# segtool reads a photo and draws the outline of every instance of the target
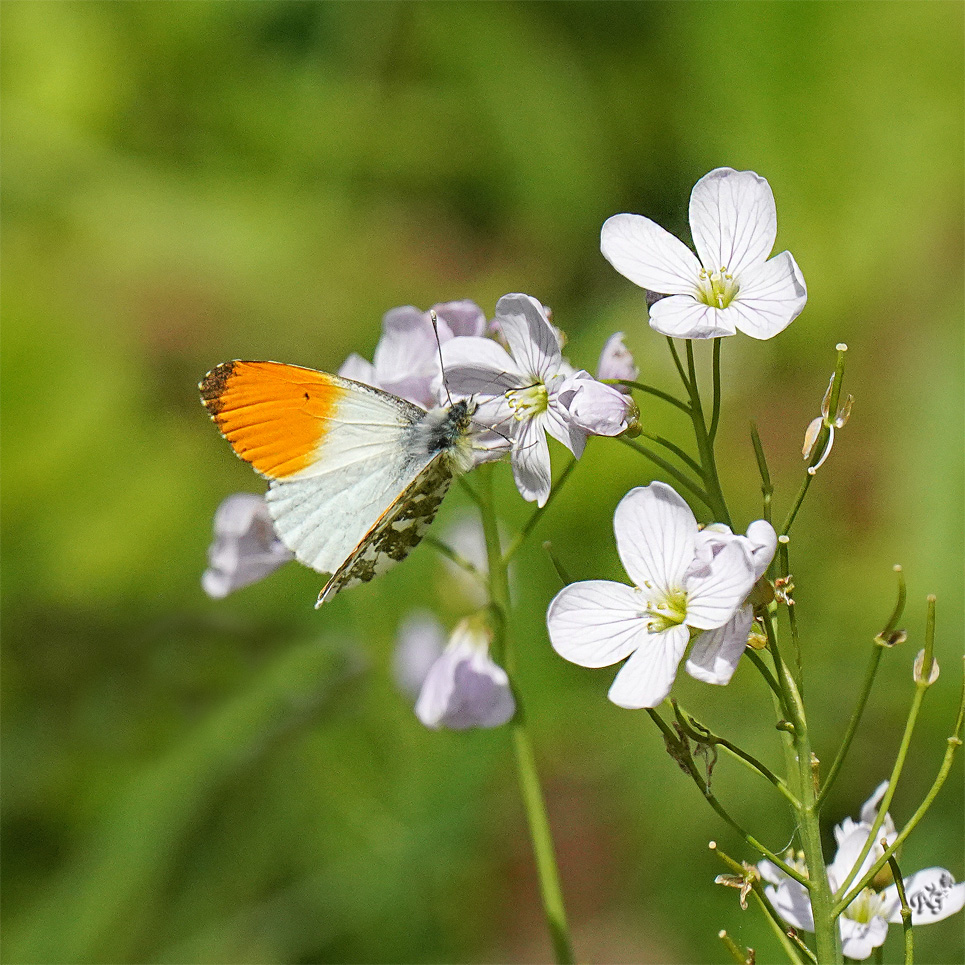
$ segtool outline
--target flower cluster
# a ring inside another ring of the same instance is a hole
[[[695,643],[686,666],[692,676],[710,683],[727,684],[747,641],[754,612],[744,601],[772,559],[777,540],[773,528],[763,519],[751,525],[746,536],[734,536],[726,526],[715,526],[700,530],[689,506],[669,485],[658,482],[630,491],[619,504],[613,520],[619,558],[635,586],[600,580],[571,583],[554,598],[546,615],[551,644],[562,657],[584,667],[603,667],[627,659],[608,692],[612,702],[624,708],[653,708],[663,701],[670,691],[678,667],[692,639]]]
[[[838,850],[827,871],[831,888],[835,891],[850,877],[853,882],[861,879],[884,854],[880,841],[884,840],[889,847],[896,839],[896,829],[889,813],[885,813],[874,843],[856,871],[852,873],[873,829],[880,803],[888,788],[888,782],[882,782],[862,808],[858,822],[848,817],[834,829]],[[844,956],[856,960],[865,960],[885,941],[889,924],[901,924],[901,908],[897,885],[891,884],[881,890],[866,886],[838,919]],[[913,926],[938,922],[965,907],[965,883],[956,884],[952,875],[946,869],[933,867],[915,873],[902,880]],[[769,884],[764,890],[775,908],[788,924],[807,931],[814,931],[814,920],[807,889],[781,871],[771,862],[765,860],[758,865],[758,871]],[[806,872],[806,866],[796,860],[799,870]]]

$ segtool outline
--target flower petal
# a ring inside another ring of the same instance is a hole
[[[449,645],[429,671],[415,706],[416,715],[425,726],[435,729],[443,727],[460,730],[476,727],[493,727],[507,722],[515,711],[515,704],[505,671],[491,660],[485,648],[457,628]]]
[[[601,250],[604,256],[616,270],[638,286],[663,294],[694,294],[697,289],[700,265],[694,254],[683,242],[650,219],[637,214],[617,214],[607,219],[601,230]]]
[[[491,339],[480,337],[457,337],[442,346],[442,356],[446,383],[452,396],[501,396],[508,390],[525,384],[516,365],[508,352]]]
[[[551,376],[557,374],[561,360],[561,351],[557,335],[545,314],[542,304],[536,299],[521,293],[503,295],[496,304],[495,317],[506,340],[519,371],[531,376],[538,376],[545,382]]]
[[[549,451],[544,429],[538,420],[533,419],[521,421],[514,437],[511,459],[514,476],[518,491],[528,501],[535,501],[539,507],[545,505],[551,486],[551,469]]]
[[[697,301],[692,295],[678,295],[661,299],[649,308],[649,325],[656,331],[666,336],[679,338],[700,339],[733,335],[737,330],[731,308],[721,310]]]
[[[217,508],[213,522],[214,538],[208,550],[209,567],[202,575],[202,587],[209,596],[220,599],[236,590],[261,580],[295,557],[277,537],[264,497],[251,493],[240,493],[227,497]]]
[[[568,379],[564,388],[559,394],[569,415],[575,424],[590,434],[609,436],[617,436],[628,428],[628,416],[632,402],[630,398],[613,386],[602,383],[588,377],[582,377],[577,376]]]
[[[765,520],[756,520],[749,525],[746,532],[746,537],[750,544],[754,570],[755,581],[763,576],[772,560],[777,547],[777,535],[772,525]]]
[[[698,629],[713,629],[727,623],[747,596],[755,581],[753,563],[748,549],[741,538],[735,537],[717,553],[710,565],[698,574],[687,578],[687,624]]]
[[[352,353],[346,359],[338,370],[338,375],[373,387],[381,388],[377,378],[374,365],[356,353]]]
[[[771,259],[746,279],[742,279],[739,294],[725,311],[735,313],[737,329],[756,339],[768,339],[782,331],[802,312],[807,300],[807,289],[802,275],[792,255],[787,250]]]
[[[764,263],[773,248],[776,237],[776,208],[771,188],[765,179],[750,171],[739,172],[725,166],[710,172],[698,181],[691,194],[689,216],[694,244],[705,270],[715,271],[725,268],[741,285],[743,271]]]
[[[596,376],[598,380],[621,379],[632,381],[637,379],[639,372],[632,355],[624,344],[624,332],[615,332],[607,341],[602,349],[597,368]]]
[[[953,876],[945,869],[933,867],[916,872],[904,879],[906,899],[911,910],[913,926],[940,921],[965,907],[965,883],[955,884]],[[895,885],[890,885],[883,893],[886,905],[882,912],[891,923],[901,923],[900,903]]]
[[[753,609],[749,606],[742,606],[726,624],[719,628],[706,631],[697,637],[686,664],[686,669],[693,678],[712,684],[725,685],[729,682],[744,651],[753,620]]]
[[[618,662],[634,651],[646,632],[646,622],[640,613],[645,602],[639,589],[615,582],[598,580],[574,583],[567,586],[553,599],[547,611],[547,627],[552,647],[565,659],[584,667],[599,668]]]
[[[794,927],[814,932],[814,925],[813,914],[806,889],[792,878],[785,878],[777,888],[766,887],[765,892],[782,918]]]
[[[457,337],[476,336],[482,336],[486,329],[486,317],[481,308],[474,302],[470,300],[458,300],[433,305],[432,309],[436,312],[438,319],[447,326],[452,335]]]
[[[568,408],[559,402],[559,393],[554,393],[550,397],[548,410],[537,419],[546,431],[554,438],[569,449],[576,458],[581,458],[589,431],[574,419]]]
[[[647,486],[633,489],[624,496],[614,513],[614,528],[619,556],[628,575],[640,588],[649,585],[659,590],[666,591],[683,588],[683,577],[692,559],[698,530],[695,517],[686,502],[667,484],[656,481]]]
[[[848,958],[858,961],[868,958],[876,948],[883,944],[887,936],[888,924],[884,919],[876,915],[868,922],[859,922],[849,918],[845,914],[840,917],[839,922],[843,954]]]
[[[675,678],[678,666],[689,641],[689,632],[686,626],[679,625],[656,634],[648,634],[617,674],[608,694],[609,699],[619,706],[629,709],[651,708],[659,705],[669,693]]]

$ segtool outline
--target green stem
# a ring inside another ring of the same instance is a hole
[[[642,437],[647,439],[660,445],[676,455],[690,468],[699,475],[703,475],[703,470],[699,463],[695,460],[681,448],[663,437],[658,435],[646,432],[641,432]]]
[[[621,385],[652,395],[665,401],[681,410],[689,416],[690,414],[690,409],[688,405],[669,393],[641,382],[629,381],[622,379],[609,379],[603,380],[606,384],[615,385]]]
[[[569,477],[578,462],[574,457],[568,464],[551,490],[544,505],[534,511],[503,555],[502,560],[504,566],[510,562],[531,533]]]
[[[848,752],[860,722],[876,676],[883,650],[880,646],[874,646],[857,704],[853,712],[840,747],[823,783],[817,804],[819,810],[823,805],[836,779]]]
[[[839,904],[843,910],[875,878],[890,856],[898,850],[924,816],[934,801],[950,772],[957,749],[963,745],[961,735],[965,718],[965,673],[964,675],[957,716],[952,735],[947,740],[947,747],[935,781],[919,807],[880,858],[876,861],[862,878]]]
[[[617,440],[643,455],[674,479],[683,487],[702,502],[712,511],[714,510],[713,504],[709,495],[697,484],[670,463],[645,446],[625,436],[617,436]]]
[[[536,863],[541,897],[556,960],[559,965],[573,965],[575,958],[566,917],[551,831],[532,746],[526,727],[525,716],[518,691],[513,687],[518,707],[511,724],[518,778]],[[511,630],[508,574],[498,532],[498,524],[492,501],[491,466],[485,466],[479,474],[479,499],[489,567],[490,596],[494,611],[499,615],[493,628],[495,650],[501,653],[505,669],[513,680],[516,663]]]
[[[668,336],[667,341],[669,348],[679,375],[689,395],[691,391],[689,383],[673,338]]]
[[[803,702],[797,683],[777,649],[776,608],[772,605],[764,622],[765,628],[775,661],[775,667],[787,697],[787,704],[792,713],[793,764],[797,767],[797,791],[800,802],[797,812],[798,827],[808,869],[809,893],[815,928],[815,948],[818,961],[825,965],[842,962],[840,936],[836,921],[838,913],[834,907],[821,838],[815,774],[816,759],[812,750]]]
[[[752,848],[768,859],[781,870],[806,888],[810,887],[808,879],[795,868],[786,862],[743,828],[727,811],[713,793],[704,779],[685,744],[654,709],[647,709],[648,714],[661,731],[668,746],[676,749],[679,753],[675,758],[690,775],[712,809]]]
[[[678,723],[686,735],[696,742],[719,746],[740,762],[772,784],[795,808],[800,804],[782,779],[776,775],[765,765],[750,754],[728,740],[715,734],[681,707],[676,699],[670,699]]]
[[[877,836],[894,795],[905,763],[925,694],[931,685],[927,673],[916,684],[905,728],[886,790],[866,841],[854,864],[837,891],[835,897],[840,898],[848,889],[877,840]],[[929,618],[926,627],[926,655],[933,649],[934,635],[934,597],[929,597]],[[840,901],[838,906],[843,910],[850,901]],[[853,889],[847,897],[853,900],[855,893]]]
[[[761,487],[763,498],[763,509],[764,519],[768,522],[772,522],[772,497],[774,490],[771,480],[765,454],[756,424],[751,422],[751,438],[762,483]]]
[[[905,965],[913,965],[914,955],[914,946],[912,924],[912,913],[907,901],[902,875],[895,856],[890,854],[888,861],[899,898],[905,950]]]
[[[717,470],[712,439],[708,435],[700,398],[692,340],[687,340],[686,345],[689,378],[684,378],[684,382],[690,394],[691,404],[691,415],[697,444],[703,470],[703,480],[711,500],[710,508],[715,517],[715,521],[731,525],[731,519],[722,492]]]
[[[713,345],[713,402],[711,423],[708,435],[711,445],[715,440],[719,422],[721,398],[721,383],[720,368],[721,338],[715,338]]]

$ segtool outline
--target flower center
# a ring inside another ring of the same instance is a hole
[[[725,266],[712,273],[702,267],[698,277],[697,300],[717,309],[724,309],[730,304],[739,292],[739,286]]]
[[[516,420],[521,421],[530,419],[545,412],[548,407],[549,394],[544,382],[535,382],[534,384],[522,388],[510,390],[505,393],[508,404],[513,409]]]
[[[865,888],[843,913],[845,917],[862,924],[869,924],[875,916],[880,914],[883,902],[882,896],[869,888]]]
[[[646,610],[642,614],[648,621],[648,630],[652,633],[659,633],[684,623],[687,610],[687,596],[686,591],[679,589],[673,589],[666,593],[660,594],[653,594],[648,601]]]

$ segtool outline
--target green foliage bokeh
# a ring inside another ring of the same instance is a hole
[[[855,813],[893,761],[911,691],[911,661],[922,640],[925,594],[937,593],[941,682],[933,690],[892,812],[899,824],[911,814],[940,761],[958,693],[963,615],[963,9],[960,3],[340,3],[3,2],[3,296],[3,956],[9,962],[543,961],[549,954],[505,732],[426,733],[390,680],[394,629],[415,604],[453,621],[465,611],[429,548],[374,584],[345,593],[316,614],[317,575],[293,566],[219,603],[199,587],[213,510],[224,495],[260,484],[219,438],[198,403],[195,384],[208,368],[228,358],[272,358],[334,371],[352,350],[370,357],[387,309],[471,297],[490,314],[500,294],[524,290],[552,306],[574,363],[592,370],[605,337],[622,329],[647,381],[675,389],[664,341],[646,326],[642,294],[604,263],[597,244],[602,220],[620,210],[646,213],[685,238],[689,188],[713,166],[753,169],[768,178],[778,200],[778,250],[792,250],[810,286],[806,312],[774,341],[727,340],[720,453],[723,484],[741,524],[760,515],[759,484],[746,429],[756,419],[769,455],[779,517],[801,482],[800,444],[833,369],[835,342],[847,342],[854,415],[814,485],[794,530],[794,570],[818,755],[832,759],[875,635],[894,604],[894,562],[908,575],[907,645],[887,654],[867,717],[828,807],[836,820]],[[626,489],[652,480],[651,467],[607,440],[596,440],[516,568],[522,693],[527,699],[581,961],[721,961],[720,927],[774,959],[773,936],[711,879],[719,872],[706,841],[753,861],[665,754],[649,720],[604,700],[611,673],[565,666],[547,645],[542,615],[559,582],[538,544],[548,538],[574,578],[622,577],[612,542],[612,510]],[[726,690],[678,679],[684,705],[770,760],[778,753],[767,699],[745,666]],[[963,878],[961,765],[902,856],[905,873],[937,863]],[[777,851],[793,832],[768,790],[721,763],[714,790]],[[917,931],[920,961],[962,961],[961,918]],[[681,442],[688,427],[646,400],[644,420]],[[504,469],[499,488],[508,526],[528,516]],[[440,535],[464,507],[454,493],[435,524]]]

